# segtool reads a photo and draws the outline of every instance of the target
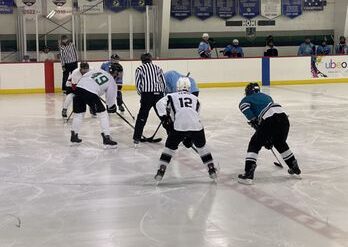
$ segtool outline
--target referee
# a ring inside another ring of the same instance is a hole
[[[62,90],[64,91],[66,90],[66,86],[65,84],[69,76],[69,74],[73,72],[78,66],[78,57],[76,49],[74,44],[70,41],[66,35],[61,36],[61,43],[59,47],[60,52],[60,56],[63,73],[62,86]]]
[[[138,112],[133,138],[134,144],[138,144],[141,139],[144,127],[146,123],[149,113],[150,109],[153,107],[158,116],[155,106],[158,101],[164,96],[165,86],[165,82],[164,75],[162,69],[158,66],[152,63],[152,57],[150,53],[145,53],[141,55],[142,66],[141,64],[135,71],[136,86],[138,94],[141,96],[139,114]]]

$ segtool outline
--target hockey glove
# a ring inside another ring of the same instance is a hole
[[[163,116],[161,117],[162,123],[162,125],[166,130],[168,134],[174,129],[174,125],[173,122],[169,116]]]
[[[110,107],[107,107],[107,112],[110,113],[116,113],[116,111],[117,109],[115,104]]]
[[[77,84],[72,83],[71,85],[72,87],[72,91],[75,91],[77,87]]]
[[[248,123],[250,126],[256,130],[260,127],[260,126],[257,119],[255,119],[257,118],[253,119],[249,122]]]
[[[273,144],[271,140],[268,139],[268,141],[267,139],[264,145],[265,148],[269,150],[273,148]]]

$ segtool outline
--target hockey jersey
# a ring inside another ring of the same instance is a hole
[[[72,84],[78,84],[79,80],[81,79],[83,75],[81,73],[79,68],[76,69],[70,74],[66,83],[67,88],[68,87],[72,87]]]
[[[179,77],[184,77],[184,75],[182,75],[176,71],[173,70],[166,72],[164,75],[166,83],[165,93],[166,91],[167,95],[169,93],[173,93],[177,91],[177,81],[181,78]],[[194,79],[190,77],[189,78],[189,79],[191,83],[191,87],[190,91],[191,93],[195,92],[199,92],[199,90]]]
[[[85,74],[80,80],[77,86],[77,87],[82,88],[86,90],[99,96],[102,96],[105,92],[106,96],[106,102],[108,107],[110,107],[115,104],[116,97],[117,93],[117,86],[115,81],[111,74],[100,69],[96,70],[92,70]]]
[[[203,125],[202,124],[199,116],[200,104],[198,98],[194,95],[187,92],[178,92],[172,93],[167,95],[157,102],[156,106],[159,116],[165,116],[169,113],[172,120],[174,124],[174,129],[177,131],[199,131],[203,129]]]
[[[265,94],[260,92],[261,93],[254,93],[243,98],[239,105],[239,107],[241,111],[249,121],[256,119],[260,122],[265,119],[274,115],[275,114],[283,113],[284,112],[282,108],[279,104],[274,103],[272,98],[269,96]]]
[[[101,65],[101,69],[107,72],[109,71],[109,68],[111,64],[111,61],[107,61],[105,62]],[[123,84],[123,72],[120,72],[117,77],[116,80],[115,78],[117,84]]]

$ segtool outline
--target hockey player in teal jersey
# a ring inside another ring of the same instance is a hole
[[[238,182],[245,184],[252,184],[254,176],[258,154],[263,146],[268,149],[270,149],[274,146],[281,155],[283,159],[289,167],[288,173],[292,175],[300,175],[301,171],[296,160],[294,155],[286,142],[290,126],[288,118],[281,106],[273,101],[272,97],[260,92],[260,86],[256,83],[249,83],[245,89],[245,96],[239,104],[239,108],[248,120],[248,123],[256,130],[249,143],[245,163],[245,173],[238,176]]]

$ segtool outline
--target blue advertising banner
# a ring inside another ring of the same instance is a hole
[[[322,11],[324,8],[324,1],[322,0],[304,0],[304,4],[303,9],[305,11]]]
[[[224,19],[228,19],[236,15],[236,0],[214,0],[217,2],[215,3],[216,9],[216,15],[221,18]]]
[[[12,14],[13,12],[13,7],[14,3],[13,0],[0,0],[0,14]]]
[[[186,18],[191,16],[192,12],[191,0],[172,0],[171,3],[171,16],[177,19],[182,20]]]
[[[195,16],[199,18],[200,19],[204,20],[212,16],[213,14],[213,0],[193,0],[193,7]]]
[[[299,16],[302,15],[302,0],[283,0],[282,3],[282,15],[286,16],[290,18],[294,18]]]
[[[130,6],[136,10],[142,12],[144,12],[146,9],[146,5],[152,5],[152,0],[130,0]]]
[[[114,12],[119,12],[125,10],[128,6],[128,0],[105,0],[105,7]]]
[[[244,17],[250,19],[251,19],[259,15],[260,15],[260,0],[239,0],[239,14]]]

